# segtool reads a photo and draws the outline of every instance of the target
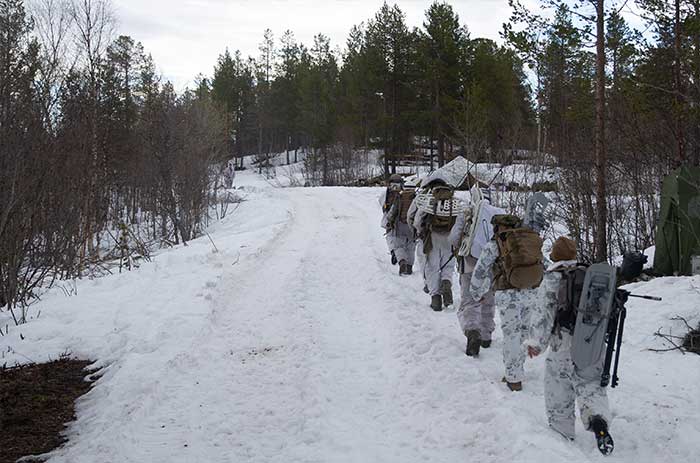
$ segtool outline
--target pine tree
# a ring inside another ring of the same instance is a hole
[[[433,125],[433,131],[438,141],[438,165],[443,166],[446,160],[446,139],[454,137],[454,132],[451,128],[452,122],[457,119],[458,102],[461,95],[460,70],[468,36],[465,29],[460,26],[458,17],[451,6],[446,3],[436,1],[429,8],[426,13],[425,31],[422,36],[421,44],[426,64],[423,80],[430,93],[431,105],[430,112]]]

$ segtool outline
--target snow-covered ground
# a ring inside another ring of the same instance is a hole
[[[700,277],[659,279],[631,287],[636,292],[663,296],[664,302],[630,300],[619,387],[610,391],[616,452],[605,460],[594,447],[594,438],[578,424],[578,439],[573,445],[547,429],[543,403],[543,358],[528,363],[524,392],[511,394],[499,381],[502,375],[500,330],[494,346],[477,360],[464,357],[464,342],[454,311],[432,313],[418,275],[400,279],[389,262],[379,224],[378,189],[326,188],[276,188],[248,171],[239,173],[236,180],[248,200],[209,232],[219,252],[206,237],[164,252],[136,271],[76,284],[77,295],[68,298],[60,289],[53,290],[33,309],[34,319],[0,339],[4,363],[39,361],[67,352],[94,360],[104,373],[89,394],[78,402],[78,420],[68,428],[69,443],[50,457],[50,463],[139,462],[506,462],[681,462],[696,461],[700,452],[700,357],[673,352],[659,355],[646,349],[663,345],[652,335],[657,329],[681,331],[669,318],[679,314],[697,322],[700,311]]]

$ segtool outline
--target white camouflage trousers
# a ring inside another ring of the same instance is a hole
[[[529,335],[529,324],[530,306],[533,302],[536,295],[536,290],[530,289],[526,290],[511,289],[507,290],[500,290],[495,292],[495,304],[498,309],[501,320],[501,326],[503,334],[503,357],[505,368],[505,377],[508,382],[521,382],[524,377],[524,365],[526,358],[526,348],[522,345]]]
[[[430,253],[426,255],[424,273],[429,292],[431,296],[441,294],[440,287],[441,281],[446,280],[452,281],[452,276],[455,270],[455,260],[452,256],[452,247],[448,239],[448,234],[444,234],[432,232],[432,248]]]
[[[488,291],[484,297],[480,302],[474,300],[469,290],[473,271],[477,261],[474,257],[468,256],[464,258],[464,267],[463,271],[460,275],[461,299],[461,303],[457,313],[458,318],[463,334],[471,330],[478,330],[482,340],[490,340],[495,327],[495,309],[494,294],[493,290]]]
[[[609,407],[606,389],[600,386],[600,380],[592,381],[584,380],[577,375],[571,357],[571,345],[572,335],[562,331],[560,340],[557,335],[553,335],[546,361],[545,378],[545,402],[548,420],[551,427],[569,439],[574,439],[575,433],[575,402],[578,401],[581,417],[584,427],[588,430],[590,419],[594,416],[599,415],[609,424]]]
[[[395,250],[395,238],[393,235],[391,231],[389,231],[385,236],[386,241],[389,252],[391,252]]]
[[[404,260],[407,264],[412,266],[414,264],[416,247],[413,230],[406,224],[398,222],[395,229],[389,232],[394,236],[394,251],[398,262]]]

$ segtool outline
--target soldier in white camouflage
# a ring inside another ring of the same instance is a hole
[[[457,269],[460,276],[461,300],[457,314],[461,329],[468,340],[466,351],[466,355],[472,357],[478,356],[481,348],[489,348],[491,344],[492,334],[495,328],[495,304],[493,291],[489,290],[480,301],[473,298],[469,290],[470,285],[479,254],[470,254],[465,256],[457,255]],[[458,216],[450,236],[450,241],[454,249],[460,249],[463,240],[468,240],[468,230],[475,215],[473,211],[475,204],[469,204],[464,213]]]
[[[529,322],[529,309],[536,295],[536,289],[523,290],[519,289],[496,289],[494,297],[496,308],[500,316],[503,335],[503,358],[505,369],[505,375],[503,379],[511,391],[522,391],[522,382],[524,378],[524,366],[527,355],[523,345],[526,338]],[[473,300],[481,302],[493,287],[495,282],[494,273],[494,266],[499,257],[499,251],[496,241],[491,240],[483,249],[471,276],[470,291]]]
[[[381,227],[385,229],[385,235],[387,246],[391,256],[391,261],[392,265],[397,265],[398,261],[395,253],[397,245],[396,240],[396,235],[391,232],[393,226],[390,219],[390,211],[392,206],[396,201],[403,187],[404,178],[397,174],[393,174],[389,179],[385,190],[379,198],[379,202],[383,213],[381,223]]]
[[[573,337],[571,331],[557,322],[558,312],[565,306],[560,299],[566,294],[561,285],[565,269],[576,267],[576,244],[572,240],[562,237],[555,242],[550,258],[553,262],[546,271],[544,279],[538,293],[537,302],[532,309],[529,333],[524,343],[530,357],[534,357],[549,349],[546,361],[545,378],[545,403],[549,426],[567,438],[573,440],[575,436],[575,404],[577,399],[584,428],[595,433],[599,443],[599,449],[606,454],[612,451],[613,442],[608,432],[609,408],[607,395],[599,380],[592,381],[581,378],[577,373],[571,354],[571,349]]]
[[[456,219],[455,214],[447,217],[428,212],[418,208],[412,224],[423,244],[422,249],[425,258],[424,275],[427,291],[431,298],[431,308],[435,311],[442,311],[444,307],[448,307],[453,304],[452,279],[455,269],[454,250],[448,238]],[[453,191],[452,187],[441,181],[436,181],[426,186],[436,198],[444,195],[452,199]]]
[[[495,290],[494,301],[500,317],[503,336],[503,355],[505,374],[502,380],[511,391],[521,391],[524,377],[524,366],[527,354],[523,344],[528,334],[530,308],[535,301],[539,280],[528,289],[520,289],[511,285],[503,271],[503,261],[497,240],[495,236],[482,250],[471,277],[470,292],[474,300],[481,302],[490,290]],[[531,231],[536,236],[545,228],[544,212],[535,205],[540,199],[535,195],[528,200],[527,210],[531,212],[517,226]],[[536,238],[538,249],[531,250],[541,256],[541,239]],[[543,269],[541,260],[535,267],[539,268],[540,276]],[[498,235],[499,231],[497,226],[494,232]],[[518,219],[510,215],[508,219]]]
[[[399,265],[399,275],[412,275],[416,249],[416,237],[414,228],[408,222],[408,212],[416,196],[415,188],[415,184],[411,183],[404,183],[402,189],[396,197],[387,214],[387,235],[392,237],[394,255]]]

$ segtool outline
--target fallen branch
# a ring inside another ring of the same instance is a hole
[[[667,333],[662,333],[660,327],[654,334],[654,336],[660,338],[665,342],[671,345],[671,347],[658,349],[654,348],[647,349],[648,351],[655,352],[666,352],[679,350],[684,355],[687,353],[694,353],[700,355],[700,326],[697,328],[693,328],[685,318],[680,316],[677,316],[670,319],[672,321],[683,322],[688,331],[687,333],[681,336],[671,334],[671,332]]]

